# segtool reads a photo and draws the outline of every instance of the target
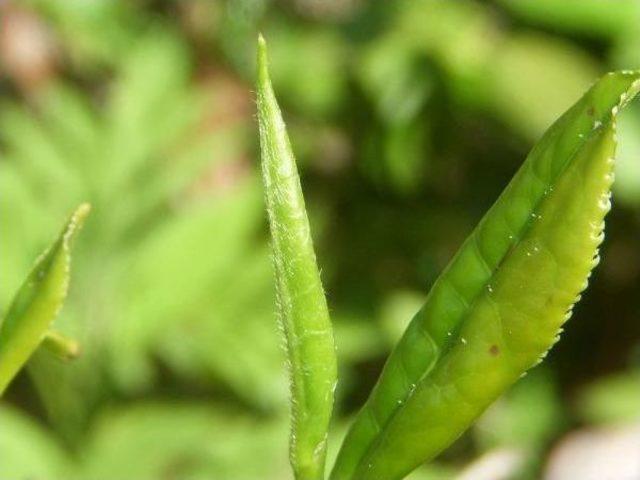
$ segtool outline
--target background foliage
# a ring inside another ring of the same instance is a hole
[[[83,358],[66,365],[44,353],[37,355],[0,404],[0,479],[141,480],[288,479],[287,448],[288,409],[284,359],[276,326],[267,230],[257,172],[257,139],[252,88],[256,37],[260,29],[269,41],[273,82],[285,114],[299,163],[322,273],[335,326],[340,364],[338,407],[330,450],[334,453],[348,421],[366,397],[390,349],[425,296],[430,284],[508,181],[538,137],[601,74],[611,69],[640,67],[640,4],[635,0],[515,0],[473,1],[413,0],[390,2],[355,0],[139,0],[135,1],[31,0],[0,3],[0,219],[0,307],[3,311],[39,251],[54,237],[60,221],[82,200],[95,207],[76,249],[71,295],[56,327],[82,341]],[[545,362],[503,398],[439,460],[410,478],[433,479],[472,474],[481,461],[503,454],[502,464],[518,459],[512,478],[555,478],[551,453],[582,429],[633,429],[640,419],[640,333],[638,288],[640,274],[640,107],[637,101],[620,119],[617,180],[601,263],[563,338]]]

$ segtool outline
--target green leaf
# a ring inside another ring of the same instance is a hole
[[[608,210],[615,148],[615,119],[618,112],[640,89],[640,71],[607,74],[575,105],[553,125],[534,148],[516,175],[464,244],[433,286],[424,306],[415,317],[388,360],[377,384],[346,438],[332,474],[332,480],[400,479],[423,462],[432,458],[453,442],[503,391],[540,360],[557,340],[562,325],[570,316],[572,307],[586,287],[591,270],[598,263],[597,250],[603,238],[604,217]]]
[[[276,280],[277,301],[280,319],[285,335],[291,381],[292,409],[292,428],[290,440],[290,458],[297,479],[323,479],[328,424],[331,416],[337,372],[335,349],[331,324],[316,261],[300,183],[295,162],[278,105],[268,76],[266,45],[261,37],[258,43],[258,72],[257,93],[263,177],[266,201],[271,231]]]
[[[89,204],[82,204],[76,210],[67,223],[54,243],[37,261],[31,272],[17,293],[0,327],[0,394],[2,394],[10,382],[44,339],[52,323],[62,306],[68,291],[70,267],[70,249],[72,240],[82,224],[90,209]]]

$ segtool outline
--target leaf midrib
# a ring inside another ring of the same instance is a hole
[[[467,310],[458,324],[454,329],[455,333],[446,339],[435,360],[431,362],[416,384],[416,388],[409,390],[407,394],[402,400],[402,404],[395,407],[376,436],[367,449],[365,453],[358,462],[351,478],[362,469],[363,463],[372,456],[386,435],[387,428],[398,414],[435,369],[442,358],[450,353],[459,340],[459,334],[469,317],[469,313],[474,307],[483,294],[486,287],[494,278],[496,274],[513,251],[521,245],[523,239],[533,225],[533,221],[528,220],[517,234],[514,231],[514,241],[491,271],[491,275],[482,285],[478,292],[469,303]],[[595,135],[608,126],[614,119],[609,111],[609,119],[596,128],[589,131],[582,139],[582,143],[575,147],[568,160],[558,172],[554,179],[547,184],[553,188],[573,162],[580,151]],[[530,213],[536,213],[547,199],[552,195],[541,195]],[[473,241],[477,243],[477,234],[480,224],[471,233]],[[431,289],[444,278],[440,276],[434,284]],[[482,255],[479,247],[477,252]],[[484,258],[482,262],[486,265]]]

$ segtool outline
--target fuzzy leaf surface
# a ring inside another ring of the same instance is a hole
[[[275,97],[268,74],[266,44],[260,37],[258,48],[258,74],[257,93],[263,180],[272,241],[273,257],[275,269],[278,312],[285,337],[291,382],[292,428],[290,439],[290,459],[297,480],[315,480],[324,478],[327,433],[332,411],[337,374],[337,363],[332,328],[314,251],[299,178],[296,165],[280,110]]]

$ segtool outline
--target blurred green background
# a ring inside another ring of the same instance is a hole
[[[640,68],[640,0],[416,0],[396,1],[336,0],[1,0],[0,7],[0,308],[3,312],[37,254],[47,245],[68,213],[84,199],[94,207],[74,256],[71,296],[57,322],[57,329],[82,341],[83,357],[68,365],[40,351],[0,402],[0,479],[5,480],[270,480],[290,478],[287,457],[288,409],[284,357],[276,324],[267,229],[258,174],[257,138],[252,80],[257,32],[262,30],[270,46],[272,75],[299,162],[318,255],[337,336],[340,378],[330,456],[334,456],[346,426],[370,391],[387,355],[441,270],[509,180],[541,133],[602,74],[612,69]],[[601,263],[560,342],[540,365],[493,406],[480,421],[442,456],[410,477],[415,480],[603,479],[603,461],[612,480],[640,479],[640,102],[635,102],[620,119],[617,181]],[[613,454],[604,447],[612,442],[620,447]]]

